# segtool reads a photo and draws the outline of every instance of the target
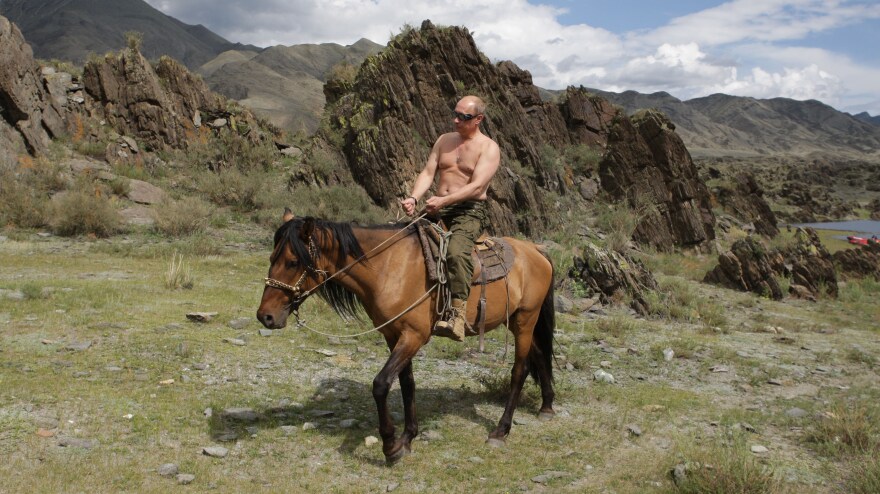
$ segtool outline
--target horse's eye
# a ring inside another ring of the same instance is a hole
[[[296,267],[298,263],[297,262],[296,260],[289,260],[287,261],[286,262],[286,268],[288,269],[292,269]]]

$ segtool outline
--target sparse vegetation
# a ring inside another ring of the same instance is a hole
[[[210,209],[202,200],[192,197],[185,197],[178,200],[169,199],[155,206],[153,210],[153,215],[156,230],[165,235],[177,237],[199,233],[204,231],[210,218]]]
[[[746,440],[742,437],[737,437],[730,441],[717,441],[708,447],[696,448],[682,454],[685,459],[676,464],[680,476],[674,484],[673,492],[685,494],[690,493],[714,493],[769,494],[789,492],[775,475],[773,469],[763,464],[749,452]]]
[[[183,255],[176,252],[171,257],[168,270],[165,277],[165,287],[172,290],[179,289],[193,289],[194,283],[191,267],[184,259]]]
[[[60,235],[67,236],[90,234],[99,237],[107,237],[122,230],[122,221],[118,212],[112,203],[102,192],[98,184],[88,180],[82,180],[76,187],[57,196],[52,200],[49,222],[54,232]]]

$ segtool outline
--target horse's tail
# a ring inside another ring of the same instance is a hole
[[[555,326],[555,284],[553,276],[554,266],[548,255],[539,249],[542,255],[550,262],[551,272],[549,287],[541,307],[538,319],[534,328],[532,348],[529,354],[529,371],[535,382],[540,384],[539,375],[539,368],[545,368],[551,382],[553,381],[553,362],[554,358],[553,345]]]

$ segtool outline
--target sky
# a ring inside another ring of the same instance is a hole
[[[146,0],[150,5],[188,24],[201,24],[230,41],[261,46],[333,42],[348,46],[363,37],[383,45],[406,24],[418,27],[425,18],[437,25],[467,26],[480,49],[493,61],[510,60],[531,73],[535,84],[546,89],[562,89],[572,84],[618,92],[632,89],[646,94],[663,90],[682,100],[719,93],[760,98],[785,97],[801,100],[816,99],[846,112],[880,114],[880,0],[674,0],[658,1],[636,0],[217,0]]]

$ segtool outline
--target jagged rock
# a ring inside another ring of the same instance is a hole
[[[880,245],[868,243],[870,244],[850,249],[845,249],[834,253],[832,256],[834,263],[838,269],[839,273],[849,278],[862,278],[871,276],[880,281]]]
[[[203,80],[191,74],[185,67],[168,57],[161,57],[155,69],[138,50],[126,49],[117,55],[109,55],[100,60],[87,63],[83,70],[83,85],[90,99],[86,102],[87,110],[94,110],[99,113],[121,134],[134,137],[149,149],[184,148],[197,130],[194,122],[201,122],[200,112],[217,113],[226,111],[226,99],[211,92]],[[128,144],[128,149],[135,154],[139,149]]]
[[[0,64],[3,68],[0,72],[0,100],[2,108],[0,135],[0,159],[8,163],[14,163],[14,151],[23,147],[31,154],[46,154],[51,138],[62,135],[66,128],[63,116],[64,106],[54,99],[44,85],[44,78],[33,57],[33,53],[17,26],[0,15]]]
[[[774,276],[776,273],[773,268],[772,258],[774,254],[769,254],[767,249],[756,237],[748,237],[737,241],[731,246],[731,250],[719,255],[719,264],[704,277],[704,282],[716,284],[737,290],[754,292],[778,300],[783,299],[783,293]]]
[[[720,204],[727,210],[741,221],[750,222],[754,225],[754,230],[758,233],[770,237],[776,236],[779,232],[775,215],[764,197],[764,192],[752,174],[743,172],[737,175],[729,185],[718,187],[713,191]]]
[[[785,253],[787,262],[791,264],[791,284],[806,287],[815,298],[823,291],[831,297],[838,297],[837,276],[832,257],[822,244],[816,231],[811,228],[798,228],[794,236],[796,243],[794,247]]]
[[[581,282],[591,294],[598,294],[603,303],[607,303],[619,296],[621,292],[629,295],[632,301],[631,307],[642,315],[647,314],[650,308],[645,295],[647,290],[654,290],[658,287],[656,281],[651,273],[642,263],[619,252],[604,250],[587,241],[583,249],[583,257],[574,257],[574,267],[570,271],[569,276]]]
[[[576,144],[605,143],[604,131],[616,111],[607,101],[588,94],[586,90],[570,88],[559,104],[542,101],[529,73],[509,61],[493,65],[477,48],[469,32],[461,27],[438,28],[426,20],[421,27],[396,36],[381,54],[369,57],[360,68],[353,82],[330,80],[325,88],[329,126],[314,146],[334,149],[335,153],[322,153],[330,158],[341,157],[339,162],[378,204],[391,205],[406,194],[424,164],[432,144],[440,134],[453,130],[450,113],[457,99],[469,93],[479,94],[489,104],[483,131],[498,142],[502,152],[502,169],[496,176],[490,188],[489,216],[497,234],[541,232],[553,212],[544,202],[542,188],[560,192],[574,186],[569,165],[549,168],[542,163],[542,151],[563,149]],[[305,163],[311,163],[320,152],[305,150]],[[556,169],[569,166],[567,173]]]
[[[706,245],[715,238],[714,225],[715,219],[711,210],[710,195],[681,139],[674,131],[674,125],[661,113],[655,110],[644,110],[628,118],[621,115],[615,118],[613,127],[608,139],[608,148],[600,164],[600,175],[602,186],[614,199],[625,199],[631,208],[639,212],[641,219],[632,237],[638,242],[652,245],[661,250],[668,250],[675,246],[697,246]]]

